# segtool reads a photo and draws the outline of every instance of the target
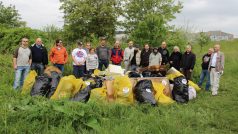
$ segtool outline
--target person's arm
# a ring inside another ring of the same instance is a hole
[[[88,72],[89,68],[88,70],[89,63],[89,59],[90,58],[86,57],[86,69]]]
[[[54,57],[53,48],[50,50],[49,56],[50,62],[54,64],[55,63],[53,57]]]
[[[149,59],[149,65],[151,65],[152,55],[153,54],[150,54]]]
[[[66,49],[65,48],[64,59],[64,64],[66,64],[68,60],[68,54]]]
[[[196,60],[196,58],[195,53],[192,57],[192,61],[190,69],[190,72],[192,72],[194,68]]]
[[[43,63],[45,67],[48,65],[48,52],[46,48],[44,46],[44,51],[43,49],[44,53],[43,52],[44,56],[44,58],[43,61],[44,59]]]
[[[110,48],[108,48],[108,59],[110,62],[111,54],[112,53]]]
[[[98,68],[99,64],[98,60],[98,56],[96,54],[97,59],[96,64],[96,68]]]
[[[29,62],[28,60],[30,67],[32,63],[32,52],[30,50]]]
[[[172,62],[173,57],[173,53],[172,52],[169,58],[169,63],[172,64],[173,64],[173,60]]]
[[[13,68],[16,69],[17,69],[17,62],[18,52],[19,48],[17,48],[13,54]]]
[[[222,71],[224,71],[225,58],[224,53],[222,53],[221,56],[221,61]]]
[[[162,56],[159,52],[160,57],[159,61],[160,59],[159,64],[160,66],[162,63]]]

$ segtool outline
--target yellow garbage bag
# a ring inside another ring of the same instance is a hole
[[[61,79],[54,94],[52,95],[50,99],[56,100],[61,99],[65,99],[73,97],[76,93],[82,89],[84,89],[86,86],[85,82],[81,79],[76,79],[75,76],[71,75],[70,76],[66,76],[62,78]]]
[[[106,87],[102,87],[100,88],[96,88],[91,90],[90,98],[89,101],[96,100],[97,101],[106,102],[107,100],[107,91]]]
[[[95,69],[93,75],[98,76],[100,72],[100,70],[99,69]]]
[[[197,91],[200,91],[201,89],[198,85],[193,82],[189,80],[188,85],[192,87]]]
[[[173,81],[174,79],[175,78],[181,76],[183,76],[183,74],[177,70],[173,67],[171,68],[167,71],[167,75],[166,76],[168,79]]]
[[[155,92],[155,98],[158,103],[165,104],[170,104],[174,103],[174,100],[171,98],[165,95],[163,92],[165,88],[165,86],[161,83],[156,82],[152,82]]]
[[[134,98],[132,88],[133,85],[132,84],[129,77],[127,76],[118,76],[116,77],[115,78],[113,84],[114,94],[115,92],[115,98],[116,98],[115,102],[123,104],[130,104],[134,103]]]
[[[35,78],[37,75],[37,74],[35,70],[31,70],[28,75],[27,74],[25,81],[24,79],[24,83],[22,89],[21,94],[30,94],[32,87],[35,82]]]

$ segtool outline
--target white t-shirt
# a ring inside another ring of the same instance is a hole
[[[72,56],[74,57],[77,62],[81,62],[85,61],[85,60],[87,56],[87,54],[85,50],[84,49],[76,48],[72,51]],[[74,62],[73,60],[73,65],[78,65]],[[84,63],[83,64],[84,66]]]
[[[211,65],[212,67],[216,67],[217,54],[218,53],[214,53],[214,54],[211,60]]]

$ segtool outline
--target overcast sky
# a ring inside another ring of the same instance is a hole
[[[194,31],[222,30],[222,31],[234,34],[238,38],[238,0],[182,0],[184,8],[183,8],[181,13],[176,15],[178,17],[170,23],[178,26],[187,26]],[[63,15],[59,9],[60,5],[59,0],[0,0],[3,1],[4,5],[8,5],[10,4],[14,5],[21,15],[22,19],[27,22],[27,26],[39,29],[47,25],[53,24],[59,27],[63,27],[63,18],[62,20]]]

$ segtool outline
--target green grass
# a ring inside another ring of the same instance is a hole
[[[227,41],[221,42],[222,46],[222,50],[225,54],[226,61],[224,74],[221,79],[219,95],[214,97],[208,92],[202,91],[198,93],[197,99],[191,101],[187,104],[160,105],[157,107],[152,107],[148,105],[141,105],[127,106],[116,104],[102,104],[95,102],[90,102],[86,104],[64,100],[58,101],[53,101],[40,97],[23,96],[12,89],[13,75],[13,70],[11,66],[11,55],[1,55],[0,58],[1,73],[0,80],[0,133],[45,133],[49,134],[58,133],[104,133],[108,134],[115,133],[123,134],[134,133],[142,134],[147,133],[173,133],[180,134],[189,133],[187,134],[196,133],[218,134],[223,133],[238,133],[238,72],[238,56],[237,52],[238,48],[238,40],[234,41]],[[200,64],[202,55],[213,45],[211,44],[205,47],[202,52],[199,52],[200,48],[198,46],[194,46],[194,51],[197,56],[196,70],[194,71],[195,83],[199,75],[201,69]]]

